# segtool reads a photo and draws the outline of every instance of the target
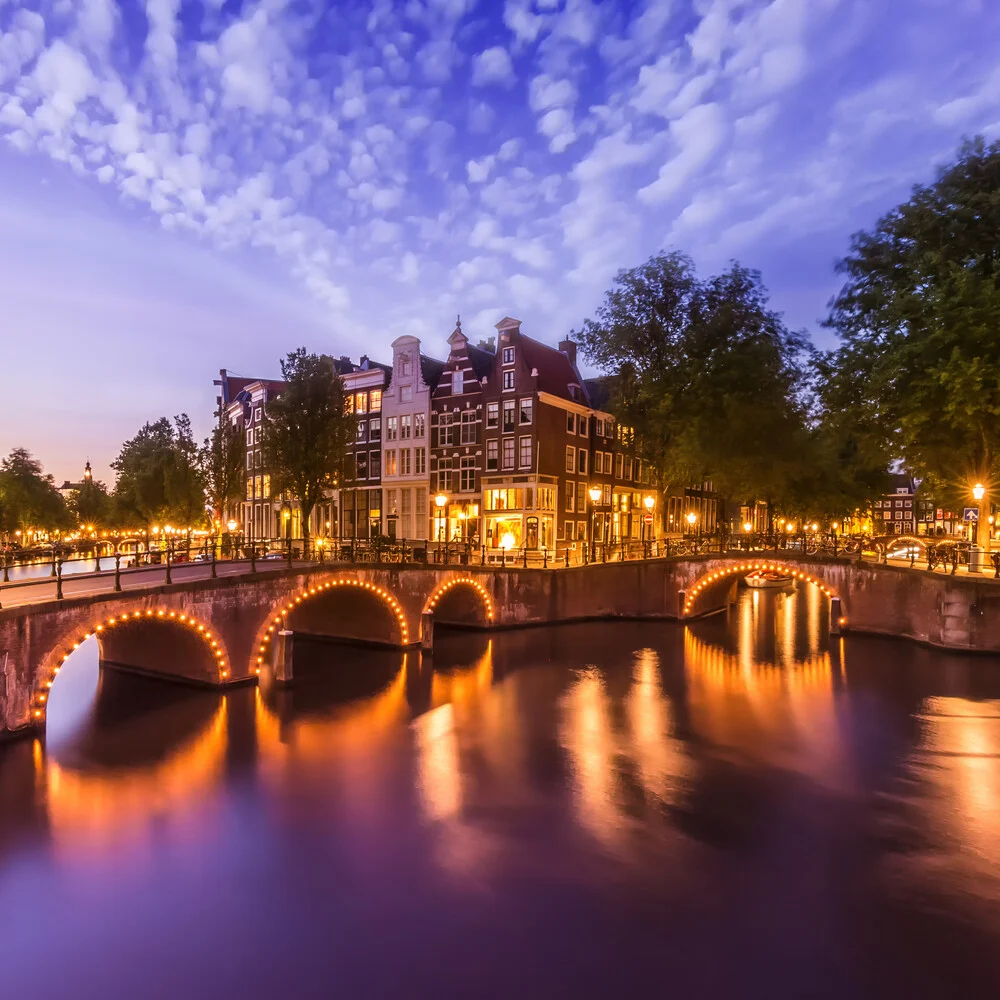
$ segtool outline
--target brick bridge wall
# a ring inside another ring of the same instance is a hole
[[[484,627],[511,627],[594,618],[686,618],[723,608],[737,579],[756,565],[783,564],[839,600],[847,628],[904,637],[948,648],[1000,652],[1000,582],[814,557],[767,557],[732,554],[546,570],[509,568],[324,567],[191,582],[0,610],[0,736],[43,723],[48,689],[63,660],[88,636],[98,635],[102,661],[188,682],[219,686],[250,681],[272,669],[283,632],[310,633],[406,646],[429,641],[433,620]]]

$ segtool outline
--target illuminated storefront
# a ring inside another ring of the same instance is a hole
[[[491,487],[484,481],[485,545],[491,549],[549,549],[554,548],[556,485],[545,482]]]

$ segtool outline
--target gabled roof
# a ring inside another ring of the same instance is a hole
[[[421,375],[424,382],[431,390],[435,389],[437,385],[445,366],[444,362],[429,357],[422,354],[419,356],[420,360]]]
[[[475,346],[468,342],[466,346],[467,353],[477,378],[481,379],[491,373],[495,359],[495,354]]]
[[[538,372],[538,390],[578,403],[589,404],[587,388],[567,356],[561,351],[521,334],[518,342],[521,346],[523,359],[528,367]],[[576,394],[571,392],[570,386],[579,387]]]

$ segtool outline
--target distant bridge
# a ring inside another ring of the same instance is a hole
[[[558,569],[333,564],[296,567],[210,578],[207,567],[184,567],[189,576],[168,584],[154,582],[118,593],[104,590],[0,610],[0,736],[44,725],[49,689],[64,662],[84,641],[97,637],[102,662],[179,681],[216,687],[259,680],[286,684],[294,678],[292,637],[297,634],[430,650],[435,622],[482,630],[595,619],[691,619],[723,609],[733,598],[740,578],[755,568],[785,568],[805,584],[815,585],[829,602],[832,626],[905,637],[951,649],[1000,652],[1000,584],[991,579],[934,575],[930,572],[789,552],[771,556],[735,553],[620,562]]]

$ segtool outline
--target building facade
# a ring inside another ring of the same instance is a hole
[[[430,457],[431,400],[445,365],[420,353],[420,340],[413,336],[403,336],[394,340],[391,383],[382,393],[382,533],[391,539],[425,540],[431,537],[430,508],[429,498],[431,493]]]
[[[357,366],[350,365],[347,358],[340,358],[345,397],[345,411],[355,414],[356,422],[355,442],[348,451],[345,481],[337,496],[339,502],[338,533],[341,538],[371,539],[381,534],[382,528],[382,468],[383,420],[382,416],[383,396],[389,387],[392,374],[391,366],[373,362],[365,355]]]
[[[431,396],[430,465],[431,538],[435,541],[481,543],[481,478],[483,467],[483,379],[488,378],[493,366],[493,354],[484,346],[474,346],[467,340],[459,320],[448,340],[450,350]]]

